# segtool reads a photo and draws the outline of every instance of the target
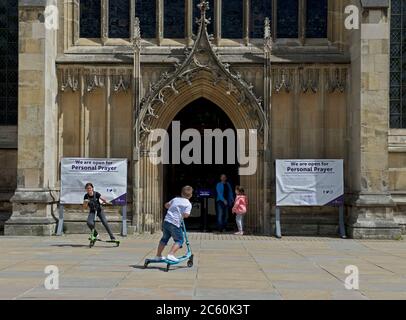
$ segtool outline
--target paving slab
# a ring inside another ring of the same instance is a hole
[[[161,234],[150,234],[133,235],[123,239],[119,248],[99,242],[94,248],[88,248],[87,235],[66,235],[62,237],[1,237],[2,245],[0,249],[0,299],[50,300],[71,299],[91,300],[96,299],[173,299],[280,300],[302,299],[323,300],[406,299],[406,241],[385,241],[306,237],[285,237],[279,240],[274,238],[261,236],[237,236],[226,234],[191,233],[190,237],[194,258],[194,265],[189,269],[184,262],[173,267],[167,273],[165,264],[150,265],[144,270],[144,259],[154,255]],[[51,265],[59,268],[59,290],[47,290],[44,285],[46,277],[45,268]],[[350,265],[357,266],[359,271],[359,290],[346,290],[345,282],[349,275],[345,273],[345,268]]]

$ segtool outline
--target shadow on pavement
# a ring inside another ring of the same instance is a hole
[[[57,247],[64,247],[81,248],[89,248],[89,245],[71,244],[54,244],[50,246]],[[116,248],[116,247],[105,245],[100,245],[93,247],[94,248]]]
[[[131,265],[128,267],[131,267],[135,269],[148,270],[159,270],[165,272],[166,272],[166,264],[162,264],[162,267],[161,267],[157,265],[150,265],[146,268],[145,269],[144,265]],[[169,271],[174,271],[178,269],[184,269],[188,267],[184,266],[173,266],[172,264]]]

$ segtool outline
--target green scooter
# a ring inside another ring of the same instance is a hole
[[[178,258],[180,260],[176,262],[166,259],[146,259],[144,263],[144,269],[148,267],[149,264],[154,264],[161,263],[166,264],[166,271],[167,273],[170,269],[171,264],[172,265],[176,265],[185,261],[187,261],[187,267],[191,268],[192,266],[193,268],[193,260],[194,258],[188,238],[184,221],[182,221],[182,229],[185,239],[187,250],[185,255]]]

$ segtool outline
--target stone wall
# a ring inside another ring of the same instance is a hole
[[[336,0],[329,15],[334,23],[329,26],[329,43],[289,47],[276,44],[269,61],[265,61],[262,41],[252,46],[219,47],[218,53],[224,63],[230,63],[232,72],[238,72],[247,83],[252,83],[255,95],[263,97],[267,104],[264,109],[270,116],[271,157],[267,160],[268,166],[250,186],[253,199],[274,198],[274,187],[266,195],[263,183],[265,175],[274,186],[273,160],[287,158],[343,158],[345,162],[345,188],[347,199],[347,226],[351,236],[359,238],[368,237],[397,238],[400,233],[399,225],[406,226],[406,173],[406,151],[404,133],[392,131],[388,138],[389,27],[386,1]],[[61,28],[57,33],[45,29],[42,15],[47,1],[20,1],[20,36],[18,161],[15,149],[0,150],[0,160],[12,169],[1,178],[6,180],[5,185],[18,184],[13,199],[13,215],[5,227],[6,234],[39,235],[54,233],[59,184],[58,168],[62,157],[118,157],[133,159],[134,133],[134,106],[141,97],[136,97],[131,84],[133,49],[131,42],[123,46],[112,45],[82,46],[77,41],[76,9],[71,11],[73,2],[59,2]],[[285,234],[336,235],[338,214],[333,208],[285,209],[282,216],[282,226]],[[177,44],[165,46],[164,40],[161,44],[142,48],[140,73],[141,77],[140,92],[143,97],[164,73],[174,70],[174,63],[184,60],[183,48]],[[360,30],[347,31],[343,29],[343,5],[354,4],[361,9],[362,22]],[[86,232],[85,215],[75,206],[66,208],[67,232]],[[155,185],[154,198],[160,181],[159,170],[146,165],[145,185]],[[227,88],[220,92],[220,86],[210,87],[210,79],[200,85],[206,86],[205,94],[221,101],[227,96]],[[257,227],[261,223],[273,224],[274,210],[266,209],[261,216],[250,216],[250,222]],[[185,102],[179,95],[169,102],[171,115]],[[192,86],[188,95],[184,89],[185,100],[200,95],[204,90]],[[108,213],[115,229],[119,227],[120,213],[113,211]],[[129,195],[131,200],[134,182],[133,165],[129,165]],[[155,219],[146,214],[142,217],[137,216],[135,224]],[[158,199],[145,203],[146,207],[161,207]],[[225,103],[225,107],[240,122],[231,103]],[[17,178],[13,177],[16,160],[18,164]],[[139,186],[141,196],[145,186]],[[161,118],[168,118],[168,114],[163,113]],[[57,80],[56,67],[60,72]],[[269,83],[272,88],[264,88]]]
[[[406,133],[404,129],[392,129],[389,133],[389,186],[392,197],[396,204],[394,216],[395,221],[401,226],[402,233],[406,235]]]
[[[388,142],[389,120],[389,34],[388,1],[361,1],[361,20],[360,29],[348,32],[351,45],[351,64],[352,72],[351,77],[352,89],[351,98],[352,102],[351,115],[351,151],[350,156],[352,197],[349,201],[349,214],[347,222],[349,226],[350,235],[355,238],[400,238],[400,228],[394,219],[395,204],[389,190],[389,171]],[[358,1],[353,2],[359,5]]]
[[[17,189],[11,200],[13,204],[13,216],[5,223],[5,235],[49,235],[53,234],[55,227],[56,202],[58,198],[58,192],[56,188],[57,160],[57,118],[55,65],[56,51],[56,31],[46,29],[44,25],[44,13],[46,1],[32,1],[26,0],[19,3],[19,104],[18,156]]]

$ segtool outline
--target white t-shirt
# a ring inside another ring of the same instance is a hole
[[[168,210],[166,215],[165,220],[166,221],[178,227],[180,227],[183,216],[183,214],[190,214],[192,209],[192,205],[190,201],[188,199],[180,197],[176,197],[169,202],[170,206]]]

